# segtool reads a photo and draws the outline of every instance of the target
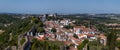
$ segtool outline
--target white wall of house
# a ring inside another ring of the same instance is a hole
[[[75,34],[79,34],[80,33],[80,29],[76,30]]]
[[[78,36],[79,39],[83,38],[87,38],[87,35],[82,35],[84,36]]]

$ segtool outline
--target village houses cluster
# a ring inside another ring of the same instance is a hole
[[[93,28],[95,27],[91,28],[83,26],[77,26],[75,25],[74,24],[75,20],[68,19],[64,19],[62,20],[53,20],[55,21],[51,20],[49,21],[47,20],[43,22],[46,27],[44,27],[46,34],[35,33],[37,34],[34,36],[34,37],[38,39],[39,40],[44,40],[48,39],[46,40],[56,41],[60,41],[67,45],[71,45],[71,44],[75,46],[72,48],[78,48],[76,47],[86,39],[90,40],[88,41],[98,40],[96,39],[100,38],[100,43],[104,44],[105,46],[106,44],[106,36],[103,34],[95,30],[97,29]],[[68,25],[74,25],[73,27],[74,28],[67,29],[63,27]],[[53,28],[57,29],[56,30],[56,32],[55,33],[50,30]],[[33,36],[32,31],[31,33],[30,31],[28,34],[29,35]],[[76,35],[77,37],[78,38],[75,37]],[[52,16],[54,15],[49,15]],[[95,34],[98,33],[100,34]],[[44,18],[45,20],[45,17]]]

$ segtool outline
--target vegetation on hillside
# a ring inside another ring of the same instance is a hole
[[[63,50],[63,48],[64,44],[62,42],[54,41],[38,41],[37,39],[33,39],[31,50]]]
[[[10,25],[10,26],[6,27],[6,29],[4,29],[5,31],[4,33],[0,35],[0,50],[2,50],[8,46],[17,46],[18,43],[17,43],[17,40],[18,40],[18,35],[23,34],[25,33],[26,31],[29,31],[29,29],[31,29],[32,25],[34,25],[30,22],[31,18],[20,19],[20,18],[15,19],[15,22],[13,17],[8,16],[4,15],[5,17],[2,17],[2,19],[4,19],[4,20],[2,20],[2,22],[1,23],[4,23],[5,22],[5,23],[9,23],[10,22],[11,23],[12,22],[13,24]],[[10,21],[7,18],[9,18],[10,19]],[[13,21],[11,21],[12,19]],[[7,22],[7,21],[9,21],[9,22]],[[8,20],[6,21],[6,20]],[[1,18],[0,18],[1,19]],[[5,21],[4,20],[5,20]],[[4,21],[4,22],[3,22]],[[11,39],[11,40],[10,40]]]

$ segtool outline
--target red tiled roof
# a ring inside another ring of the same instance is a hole
[[[94,37],[96,35],[90,34],[85,34],[89,37]]]
[[[82,36],[86,34],[84,34],[78,34],[78,36]]]

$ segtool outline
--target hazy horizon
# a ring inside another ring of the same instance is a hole
[[[119,8],[120,2],[119,4],[120,0],[108,0],[110,1],[106,0],[68,0],[70,1],[62,0],[0,0],[0,13],[28,13],[33,14],[37,14],[41,13],[39,14],[46,13],[120,13],[120,6]]]

